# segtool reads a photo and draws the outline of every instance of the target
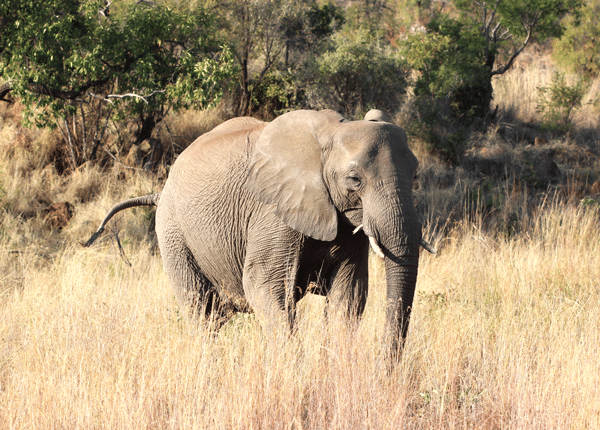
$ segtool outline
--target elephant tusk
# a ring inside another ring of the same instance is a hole
[[[382,250],[375,239],[371,236],[367,236],[369,237],[369,241],[372,248],[376,255],[383,259],[384,258],[384,254]],[[358,225],[353,231],[353,235],[360,231],[363,230],[363,224]]]
[[[367,236],[369,237],[369,241],[372,248],[376,255],[383,259],[384,258],[384,254],[382,250],[375,239],[371,236]],[[353,231],[353,235],[360,231],[363,230],[363,224],[358,225]]]
[[[384,258],[384,254],[382,250],[375,239],[371,236],[369,236],[369,241],[372,248],[376,255],[383,259]]]
[[[431,246],[428,242],[423,239],[422,238],[420,245],[427,251],[432,254],[437,254],[437,250]]]

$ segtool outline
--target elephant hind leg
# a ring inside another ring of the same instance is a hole
[[[180,306],[189,308],[195,316],[204,314],[205,318],[209,318],[213,312],[220,310],[219,299],[217,291],[214,286],[201,271],[194,257],[189,249],[182,240],[175,240],[172,236],[167,246],[161,247],[161,253],[163,257],[163,265]]]

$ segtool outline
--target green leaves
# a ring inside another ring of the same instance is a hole
[[[12,81],[12,91],[24,102],[26,119],[42,126],[56,122],[60,124],[74,115],[82,116],[73,121],[75,129],[80,127],[85,137],[85,111],[82,106],[103,99],[106,106],[97,108],[95,115],[108,115],[109,119],[139,118],[146,124],[153,124],[148,133],[170,107],[177,109],[190,106],[207,107],[222,95],[222,87],[235,70],[232,55],[215,36],[213,16],[202,8],[188,8],[183,12],[160,4],[139,2],[117,5],[106,19],[97,12],[106,4],[96,0],[52,0],[41,2],[23,2],[19,0],[5,0],[0,7],[0,77]],[[88,155],[84,154],[72,162],[76,165],[85,160]],[[124,97],[111,97],[111,95],[132,95]],[[73,130],[73,136],[79,135]]]
[[[410,35],[403,46],[407,60],[411,67],[420,73],[415,83],[414,92],[419,100],[418,107],[421,118],[428,122],[440,120],[439,115],[445,116],[447,120],[455,120],[467,126],[477,117],[483,116],[489,107],[491,96],[491,71],[486,67],[485,54],[486,39],[479,29],[466,22],[458,21],[445,15],[441,15],[430,21],[426,32]],[[489,84],[490,92],[485,94]]]
[[[570,119],[571,113],[582,107],[582,102],[590,84],[583,80],[579,80],[570,86],[566,81],[564,75],[556,72],[553,77],[550,85],[545,87],[538,87],[537,111],[543,116],[543,126],[552,131],[563,133],[568,132],[572,126]]]
[[[568,17],[563,23],[565,31],[562,37],[554,41],[553,46],[553,57],[563,66],[573,72],[581,73],[590,78],[600,75],[600,49],[597,48],[600,44],[600,3],[596,0],[588,2],[583,8],[579,14]]]
[[[504,0],[499,3],[498,9],[499,19],[504,27],[508,28],[513,35],[522,36],[528,26],[535,30],[538,41],[551,37],[556,37],[562,34],[563,28],[560,24],[560,20],[565,14],[573,11],[582,6],[582,0],[528,0],[524,1],[514,0]]]
[[[361,116],[369,109],[375,107],[386,110],[391,110],[395,109],[406,92],[408,85],[408,69],[404,61],[388,47],[381,43],[366,30],[360,30],[356,32],[338,32],[332,37],[329,49],[316,58],[313,67],[309,68],[308,73],[314,77],[313,88],[328,103],[328,107],[339,109],[343,114]]]
[[[426,141],[430,142],[434,149],[446,155],[452,162],[460,157],[461,142],[467,135],[468,130],[485,122],[494,113],[490,111],[493,94],[491,82],[493,76],[505,73],[517,57],[534,38],[538,40],[560,35],[563,29],[559,19],[566,14],[577,11],[582,0],[497,0],[493,2],[478,0],[455,0],[456,11],[449,13],[439,9],[429,23],[425,32],[410,34],[403,46],[408,64],[419,73],[413,89],[416,97],[416,118],[421,124],[412,125]]]
[[[182,69],[188,72],[179,74],[175,82],[168,86],[166,94],[173,108],[177,109],[194,107],[199,108],[211,107],[222,96],[225,84],[237,71],[233,54],[227,46],[223,46],[218,53],[210,57],[206,57],[199,61],[188,53],[182,60]]]

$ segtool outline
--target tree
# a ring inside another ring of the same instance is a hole
[[[535,39],[540,40],[561,35],[563,30],[560,19],[568,13],[576,11],[581,6],[581,0],[496,0],[492,2],[476,0],[455,0],[453,9],[432,9],[433,17],[424,31],[409,35],[404,46],[404,52],[409,63],[419,74],[415,84],[417,115],[421,121],[421,131],[425,131],[424,137],[431,143],[434,149],[444,154],[450,161],[457,161],[465,133],[465,128],[475,123],[485,122],[491,113],[491,104],[493,96],[492,78],[507,72],[521,52]]]
[[[562,133],[566,133],[572,129],[572,124],[570,120],[571,114],[581,108],[583,99],[589,88],[589,83],[584,79],[579,79],[574,85],[569,85],[566,81],[563,75],[559,72],[555,72],[549,85],[542,87],[538,87],[538,98],[536,110],[540,113],[543,119],[542,123],[542,127],[551,131]]]
[[[563,23],[565,27],[565,31],[562,37],[554,40],[553,47],[553,57],[570,71],[583,74],[587,78],[596,78],[600,73],[600,51],[598,47],[600,44],[600,1],[596,0],[588,0],[581,10],[581,13],[568,16]]]
[[[342,24],[344,19],[340,9],[331,2],[323,2],[319,4],[314,0],[224,0],[219,7],[226,38],[231,46],[239,67],[239,101],[234,109],[236,115],[253,115],[258,110],[264,111],[263,104],[282,106],[292,103],[296,91],[291,91],[290,85],[296,66],[302,62],[302,58],[316,49],[320,40],[327,37]],[[267,100],[261,98],[269,94],[273,95]],[[274,109],[268,108],[267,116]],[[280,99],[287,99],[285,103]]]
[[[309,66],[305,72],[309,84],[309,104],[314,107],[335,109],[348,116],[359,116],[371,108],[376,108],[392,111],[397,109],[408,87],[408,67],[391,49],[365,29],[357,31],[341,31],[333,35],[327,49],[309,61]]]
[[[389,16],[393,10],[388,3],[393,3],[385,0],[339,0],[336,4],[342,4],[345,11],[347,26],[347,30],[351,31],[366,30],[371,34],[380,37],[389,31]]]
[[[168,109],[208,105],[221,95],[223,83],[234,72],[230,52],[221,48],[216,38],[211,14],[200,8],[184,13],[153,3],[130,3],[114,14],[109,4],[91,0],[52,0],[45,2],[5,0],[0,7],[0,76],[7,81],[3,87],[22,100],[26,108],[24,117],[40,125],[58,125],[63,133],[69,149],[70,162],[73,168],[94,157],[105,135],[109,121],[137,117],[136,143],[149,137]]]
[[[406,45],[407,56],[415,69],[422,73],[416,85],[420,92],[437,98],[443,97],[454,103],[453,112],[465,124],[489,115],[493,93],[491,83],[492,77],[506,73],[520,54],[534,39],[540,40],[561,35],[564,29],[559,20],[568,13],[576,11],[581,6],[581,0],[496,0],[492,2],[476,0],[456,0],[454,4],[456,8],[453,14],[440,10],[434,11],[434,18],[429,22],[426,33],[418,33],[410,36]],[[419,58],[415,52],[424,54],[426,58]]]
[[[224,28],[228,35],[227,39],[231,46],[239,67],[241,94],[240,101],[234,112],[239,116],[250,115],[252,108],[251,103],[252,93],[255,86],[260,85],[265,76],[284,52],[286,47],[285,31],[282,31],[281,27],[287,16],[293,12],[292,2],[284,0],[241,0],[229,1],[225,0],[218,8],[221,12]]]

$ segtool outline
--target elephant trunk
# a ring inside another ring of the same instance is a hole
[[[386,298],[386,326],[385,330],[386,344],[391,359],[398,360],[401,351],[407,334],[413,302],[417,277],[419,252],[419,244],[403,245],[390,252],[393,256],[385,258],[386,283],[387,287]]]
[[[413,206],[410,192],[397,192],[383,204],[381,200],[374,206],[380,208],[374,216],[363,218],[365,222],[364,230],[369,238],[372,247],[377,254],[384,257],[386,276],[386,317],[385,338],[388,355],[395,360],[399,358],[402,347],[407,334],[417,278],[418,268],[419,252],[422,240],[421,235],[421,226]]]

